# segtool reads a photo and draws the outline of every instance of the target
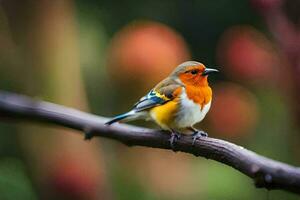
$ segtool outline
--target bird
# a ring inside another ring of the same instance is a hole
[[[118,115],[105,123],[107,125],[111,125],[117,122],[129,122],[129,121],[141,119],[154,121],[160,128],[171,133],[170,142],[170,147],[174,150],[175,144],[180,138],[182,134],[193,136],[193,145],[198,138],[209,136],[206,132],[194,128],[195,124],[202,121],[210,109],[212,100],[212,90],[208,83],[208,75],[218,72],[218,69],[207,68],[202,63],[195,61],[186,61],[177,66],[170,74],[169,76],[160,82],[144,96],[137,101],[131,110],[123,114]]]

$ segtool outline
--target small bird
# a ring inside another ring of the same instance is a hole
[[[119,121],[124,122],[140,119],[151,120],[157,124],[164,130],[171,132],[170,143],[172,149],[174,149],[174,143],[180,139],[181,134],[188,134],[193,136],[193,145],[198,138],[207,136],[207,133],[194,128],[195,124],[202,121],[210,108],[212,99],[212,90],[208,83],[208,75],[217,72],[219,70],[207,68],[201,63],[194,61],[187,61],[176,67],[176,68],[169,76],[160,82],[146,95],[137,102],[130,111],[115,117],[106,123],[107,126]]]

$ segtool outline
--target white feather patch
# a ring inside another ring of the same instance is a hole
[[[211,101],[202,108],[204,109],[201,109],[201,106],[188,98],[186,93],[187,92],[183,91],[180,97],[180,103],[181,107],[176,117],[176,123],[175,123],[178,128],[182,128],[189,127],[203,120],[209,110],[211,105]]]

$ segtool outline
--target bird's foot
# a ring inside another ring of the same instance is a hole
[[[171,136],[169,140],[170,142],[171,149],[175,152],[176,152],[175,147],[175,143],[180,139],[181,135],[178,133],[174,131],[172,131],[171,134]]]
[[[197,139],[201,138],[202,137],[206,137],[209,135],[207,133],[201,130],[196,130],[192,136],[193,138],[192,146],[193,144],[193,147]]]

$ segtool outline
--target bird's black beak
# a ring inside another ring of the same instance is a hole
[[[204,76],[208,75],[212,73],[216,73],[219,72],[217,69],[205,68],[204,73],[203,71],[202,76]]]

